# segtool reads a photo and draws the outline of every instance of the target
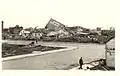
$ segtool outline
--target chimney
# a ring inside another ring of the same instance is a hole
[[[3,32],[4,25],[4,21],[0,21],[2,22],[1,26],[2,24],[2,30]]]

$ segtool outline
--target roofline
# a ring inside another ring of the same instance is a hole
[[[106,44],[111,40],[116,38],[114,37],[113,37],[104,44]]]

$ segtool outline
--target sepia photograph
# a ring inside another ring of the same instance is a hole
[[[2,70],[72,70],[77,71],[75,70],[90,71],[115,71],[115,12],[116,14],[115,5],[115,1],[113,0],[6,0],[2,0],[0,4],[4,10],[1,11],[1,36],[1,48]]]

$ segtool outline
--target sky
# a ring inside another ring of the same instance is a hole
[[[3,21],[4,21],[4,28],[12,27],[16,25],[19,25],[24,27],[25,28],[38,26],[40,28],[44,28],[48,21],[52,18],[66,25],[71,27],[72,26],[80,26],[88,28],[94,28],[99,27],[103,28],[114,27],[116,23],[116,0],[0,0],[0,20]]]

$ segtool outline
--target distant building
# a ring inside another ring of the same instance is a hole
[[[111,39],[107,44],[106,42],[106,46],[104,47],[106,47],[105,56],[106,60],[106,64],[108,67],[112,67],[115,68],[115,38]]]
[[[79,26],[75,26],[73,27],[68,27],[64,28],[71,34],[74,35],[88,35],[89,33],[89,29]]]
[[[48,33],[47,36],[55,36],[59,34],[55,31],[52,31]]]
[[[19,34],[21,37],[22,38],[34,39],[38,38],[36,39],[40,39],[43,34],[40,29],[36,29],[32,31],[30,29],[29,31],[25,29],[23,30],[21,30]]]
[[[52,31],[56,30],[59,30],[65,28],[65,25],[51,18],[49,22],[47,24],[45,28],[49,30],[54,30]]]
[[[42,33],[36,32],[38,33],[33,32],[31,35],[31,38],[35,38],[40,39],[40,38],[42,35]]]
[[[63,29],[56,31],[52,31],[47,34],[47,36],[56,36],[60,37],[69,36],[69,32]]]
[[[29,36],[30,32],[31,31],[21,30],[19,34],[21,36],[25,38]]]
[[[69,37],[67,36],[78,35],[85,35],[85,36],[91,31],[89,29],[79,26],[69,27],[65,27],[65,25],[51,18],[49,22],[48,23],[45,28],[49,31],[47,34],[47,36],[52,36],[63,37],[67,37],[65,36]]]
[[[51,18],[49,22],[47,24],[45,28],[46,29],[48,30],[47,35],[47,36],[51,36],[62,37],[70,34],[69,33],[69,32],[65,30],[65,25]]]

